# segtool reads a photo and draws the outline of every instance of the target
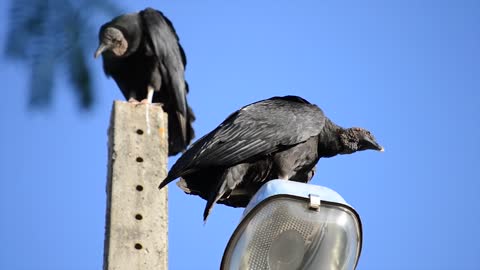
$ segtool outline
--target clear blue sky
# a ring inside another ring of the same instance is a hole
[[[296,94],[320,106],[331,119],[343,126],[360,126],[370,129],[387,151],[382,153],[372,151],[320,160],[313,183],[327,186],[339,192],[361,215],[364,228],[364,244],[358,270],[409,269],[480,270],[479,259],[480,183],[478,170],[480,163],[480,1],[385,1],[381,0],[347,1],[251,1],[123,1],[123,11],[136,11],[150,5],[161,10],[173,21],[187,54],[188,64],[186,76],[191,88],[189,100],[197,116],[195,126],[198,138],[218,125],[227,115],[245,104],[276,95]],[[62,73],[58,73],[53,104],[49,110],[31,111],[26,107],[29,72],[22,64],[1,58],[2,103],[0,117],[0,269],[29,270],[102,269],[103,251],[107,151],[106,140],[112,100],[122,98],[114,82],[103,75],[100,61],[90,60],[95,68],[96,103],[91,113],[79,110],[74,96]],[[170,191],[170,269],[217,269],[225,246],[243,211],[216,205],[205,227],[201,219],[205,201],[197,197],[187,196],[172,184]],[[0,3],[0,44],[4,45],[8,0]],[[96,34],[91,37],[93,50],[97,41]]]

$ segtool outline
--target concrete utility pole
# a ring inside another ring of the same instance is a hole
[[[159,182],[166,176],[168,150],[167,127],[167,116],[159,105],[133,104],[119,101],[115,101],[112,108],[111,121],[108,136],[108,166],[106,228],[104,248],[104,270],[166,270],[168,255],[168,223],[167,188],[158,189]]]

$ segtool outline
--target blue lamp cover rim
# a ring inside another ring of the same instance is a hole
[[[321,201],[326,201],[343,204],[353,208],[344,200],[342,196],[335,191],[327,187],[291,181],[281,180],[278,179],[269,181],[262,186],[252,198],[246,208],[243,214],[243,218],[257,205],[264,200],[270,197],[280,195],[292,195],[298,197],[307,198],[311,195],[315,195],[319,197]]]

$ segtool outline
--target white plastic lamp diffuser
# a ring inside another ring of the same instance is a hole
[[[360,255],[362,243],[362,228],[359,216],[353,208],[349,206],[337,192],[325,187],[283,180],[272,180],[263,185],[261,189],[256,193],[246,208],[242,219],[229,241],[223,256],[221,266],[221,270],[292,270],[299,269],[306,270],[354,270]]]

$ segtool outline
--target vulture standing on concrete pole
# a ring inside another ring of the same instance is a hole
[[[326,117],[320,108],[298,96],[287,96],[283,97],[275,97],[248,105],[233,113],[215,129],[194,143],[175,163],[159,187],[160,189],[176,178],[181,177],[178,186],[187,193],[199,196],[207,200],[203,218],[206,220],[213,205],[219,203],[235,207],[245,207],[262,184],[273,179],[280,179],[307,182],[313,177],[316,164],[321,157],[332,157],[338,154],[348,154],[364,150],[384,151],[369,131],[361,128],[342,128]]]
[[[148,103],[161,103],[168,114],[169,155],[174,155],[185,150],[194,136],[192,125],[194,115],[187,102],[188,85],[184,78],[184,74],[186,62],[186,57],[183,49],[179,43],[179,39],[171,22],[159,11],[147,7],[145,10],[135,13],[121,15],[100,27],[99,35],[99,46],[95,53],[95,58],[102,54],[104,70],[107,76],[113,77],[126,99],[132,102],[139,100]]]

